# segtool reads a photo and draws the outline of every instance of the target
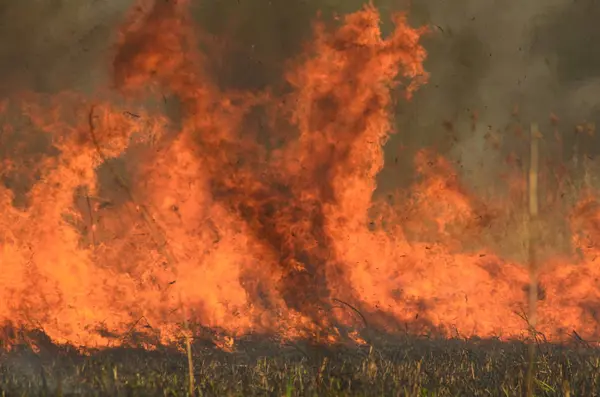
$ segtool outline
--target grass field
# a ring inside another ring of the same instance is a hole
[[[525,389],[527,347],[525,343],[476,340],[445,340],[410,337],[391,338],[386,336],[371,345],[320,346],[301,342],[286,344],[264,337],[248,337],[239,341],[233,353],[224,352],[208,342],[197,341],[193,347],[194,394],[198,396],[339,396],[346,395],[369,396],[524,396]],[[71,348],[48,345],[35,352],[25,346],[2,353],[0,361],[0,388],[2,396],[71,396],[80,395],[103,396],[189,396],[188,360],[186,355],[176,350],[164,348],[151,351],[133,348],[116,348],[82,355]],[[600,351],[583,345],[561,346],[544,344],[539,346],[535,396],[600,396]]]

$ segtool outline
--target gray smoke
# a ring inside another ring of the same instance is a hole
[[[45,92],[56,92],[62,90],[72,90],[87,91],[106,81],[106,71],[110,64],[109,56],[115,38],[116,28],[133,1],[129,0],[99,0],[82,2],[74,0],[28,0],[20,1],[0,0],[0,93],[9,95],[17,91],[31,90]]]
[[[417,148],[434,146],[443,153],[461,159],[465,176],[475,185],[485,184],[501,165],[506,152],[487,150],[484,135],[491,131],[502,131],[511,119],[512,108],[519,106],[523,122],[538,121],[545,132],[549,130],[548,117],[552,111],[561,119],[560,131],[565,141],[565,158],[572,158],[573,126],[576,122],[594,121],[597,117],[600,82],[600,52],[594,47],[600,34],[596,26],[600,16],[600,6],[595,0],[501,0],[421,0],[417,2],[380,0],[373,3],[382,10],[385,23],[393,10],[408,9],[413,23],[432,26],[432,33],[423,41],[430,55],[426,65],[431,75],[430,83],[420,90],[412,102],[399,101],[397,108],[399,133],[388,144],[386,168],[379,178],[382,190],[407,183],[411,178],[411,155]],[[0,91],[5,97],[20,89],[53,92],[66,89],[86,91],[106,84],[116,29],[133,0],[98,0],[87,2],[71,0],[0,0]],[[356,0],[197,0],[193,2],[195,16],[204,35],[203,48],[215,61],[211,66],[214,74],[224,88],[255,89],[281,85],[285,62],[299,52],[311,33],[311,22],[320,9],[324,18],[358,9],[363,2]],[[479,119],[475,129],[471,128],[471,114],[478,111]],[[597,148],[591,140],[586,145],[587,154],[595,154]],[[512,136],[506,135],[507,150],[516,148]],[[397,159],[400,143],[409,149]]]
[[[592,0],[497,1],[493,0],[426,0],[412,6],[414,21],[433,26],[433,34],[424,41],[429,53],[427,69],[431,74],[430,83],[418,92],[414,102],[403,106],[398,128],[401,132],[391,144],[401,142],[411,148],[434,145],[461,162],[465,176],[475,187],[487,184],[498,175],[507,150],[516,150],[522,154],[527,154],[526,143],[516,142],[512,134],[503,130],[513,118],[512,113],[516,105],[519,109],[519,116],[525,127],[532,121],[539,123],[545,136],[546,156],[552,156],[557,150],[549,120],[551,112],[560,118],[559,133],[564,141],[564,157],[570,160],[575,137],[573,132],[575,123],[597,120],[600,100],[600,51],[594,48],[600,33],[596,27],[600,12],[600,4]],[[504,150],[489,150],[484,137],[489,132],[497,132],[504,140]],[[600,147],[591,140],[585,144],[587,153],[592,156]],[[472,129],[470,116],[474,110],[478,113],[479,119],[476,128]],[[446,121],[453,125],[453,139],[449,139],[447,128],[441,128]]]

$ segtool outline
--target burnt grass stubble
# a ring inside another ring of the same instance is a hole
[[[195,339],[193,346],[194,395],[199,396],[462,396],[524,396],[527,366],[527,344],[525,340],[508,342],[493,340],[452,338],[446,339],[423,336],[377,334],[370,330],[367,344],[361,345],[347,341],[332,345],[304,341],[284,342],[272,337],[253,335],[237,340],[233,352],[224,351],[211,342],[212,338]],[[0,396],[189,396],[188,358],[182,349],[161,347],[151,350],[138,347],[124,347],[104,349],[81,354],[74,347],[53,345],[42,333],[28,335],[29,341],[35,340],[35,352],[27,342],[0,351]],[[538,343],[536,374],[536,396],[600,396],[600,351],[579,339],[575,332],[572,343],[559,345],[547,343]]]

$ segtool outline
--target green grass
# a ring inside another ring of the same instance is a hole
[[[285,345],[265,337],[252,336],[240,340],[234,353],[222,352],[207,341],[195,341],[193,357],[196,396],[523,396],[525,385],[527,346],[522,342],[503,343],[498,341],[468,340],[441,340],[410,337],[381,337],[371,346],[319,346],[304,342]],[[97,351],[85,356],[68,347],[46,346],[36,353],[24,345],[0,355],[0,396],[73,396],[78,395],[101,396],[188,396],[188,362],[185,354],[172,349],[162,348],[152,351],[134,348],[119,348]],[[600,396],[600,353],[597,349],[544,344],[539,346],[536,380],[536,396]]]

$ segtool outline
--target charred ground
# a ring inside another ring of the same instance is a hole
[[[227,353],[213,345],[210,340],[196,342],[193,347],[194,392],[199,396],[338,396],[344,395],[421,397],[426,396],[524,396],[525,389],[527,346],[522,342],[502,342],[490,340],[440,339],[413,336],[395,337],[371,334],[375,341],[373,345],[323,345],[299,341],[291,344],[259,336],[248,336],[240,340],[235,352]],[[141,348],[117,348],[104,350],[83,356],[72,349],[38,343],[41,349],[34,353],[28,346],[17,347],[12,353],[0,355],[0,392],[7,396],[72,396],[79,395],[102,396],[189,396],[188,357],[179,351],[167,348],[151,351]],[[597,396],[600,392],[599,364],[600,352],[574,337],[570,346],[539,344],[537,387],[537,396]]]

